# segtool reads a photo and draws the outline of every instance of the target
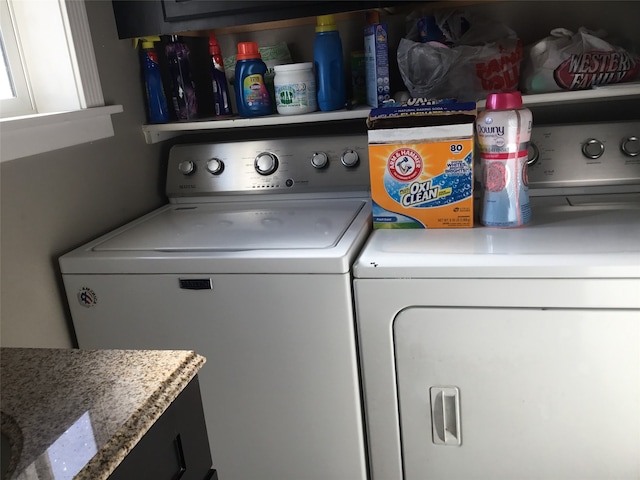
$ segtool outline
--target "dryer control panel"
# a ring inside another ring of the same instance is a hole
[[[530,193],[535,194],[537,189],[562,188],[578,188],[587,189],[597,187],[602,190],[606,188],[616,189],[626,186],[640,186],[640,122],[634,122],[535,126],[535,118],[529,150],[529,161],[528,174]]]
[[[205,196],[203,197],[255,194],[285,194],[359,191],[364,192],[369,191],[368,146],[366,134],[354,135],[275,139],[222,143],[210,143],[175,145],[170,150],[167,176],[166,193],[171,198]]]

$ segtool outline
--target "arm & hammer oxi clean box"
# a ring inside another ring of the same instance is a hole
[[[368,147],[374,228],[469,228],[474,226],[473,183],[474,122],[477,114],[476,102],[460,103],[449,101],[431,101],[423,99],[410,99],[402,105],[372,109],[368,119]]]

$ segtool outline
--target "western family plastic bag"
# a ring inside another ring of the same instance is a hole
[[[418,38],[418,34],[413,30],[400,41],[397,53],[399,69],[404,82],[412,97],[435,98],[455,98],[461,101],[475,101],[486,97],[487,93],[514,90],[518,88],[522,58],[522,46],[517,34],[504,24],[477,16],[473,16],[457,11],[442,11],[435,14],[436,23],[447,39],[446,43],[436,42],[423,43],[413,40]]]
[[[590,31],[582,26],[576,34],[565,28],[552,29],[549,36],[530,46],[526,50],[521,81],[521,89],[527,93],[538,93],[563,90],[578,90],[591,88],[594,86],[625,82],[637,79],[640,73],[640,57],[610,43],[604,39],[606,31]]]

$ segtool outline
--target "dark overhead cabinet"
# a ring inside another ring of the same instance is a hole
[[[291,19],[385,7],[399,3],[392,0],[362,1],[337,0],[331,1],[236,0],[113,0],[113,4],[119,39],[184,32]]]

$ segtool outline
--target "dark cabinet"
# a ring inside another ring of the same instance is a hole
[[[148,431],[112,474],[108,480],[216,480],[217,476],[212,464],[203,410],[198,377],[196,376],[187,386]]]
[[[166,21],[172,22],[202,18],[249,15],[253,12],[258,16],[267,15],[269,11],[283,9],[287,6],[291,7],[292,3],[288,1],[283,1],[237,0],[233,1],[223,0],[161,0],[164,9]],[[323,2],[310,2],[304,3],[313,6]]]
[[[225,27],[299,18],[384,7],[398,4],[397,0],[357,1],[346,0],[322,1],[245,0],[113,0],[113,4],[119,39],[146,36],[168,34]]]

